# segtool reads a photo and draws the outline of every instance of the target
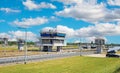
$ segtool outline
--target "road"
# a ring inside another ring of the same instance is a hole
[[[81,55],[79,54],[84,55],[92,54],[95,52],[80,52],[82,53],[78,52],[65,52],[63,53],[59,52],[55,54],[49,54],[39,55],[35,55],[27,56],[27,61],[31,61],[40,60],[50,59],[59,58],[65,57],[76,56]],[[0,58],[0,64],[14,63],[20,62],[24,62],[25,57],[23,56],[18,56],[16,57],[10,57]]]

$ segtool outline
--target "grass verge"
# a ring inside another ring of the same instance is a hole
[[[20,64],[12,66],[8,66],[0,67],[0,73],[120,73],[120,59],[118,58],[102,58],[86,57],[82,57],[78,56],[76,57],[72,57],[61,59],[51,60],[40,62],[25,64],[27,65]]]

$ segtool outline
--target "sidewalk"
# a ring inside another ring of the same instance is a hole
[[[104,54],[92,54],[90,55],[85,55],[83,56],[94,57],[106,57],[106,55]]]

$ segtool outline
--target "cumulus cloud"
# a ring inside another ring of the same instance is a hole
[[[7,33],[0,33],[0,38],[10,38],[11,36]]]
[[[111,5],[120,6],[120,0],[108,0],[108,4]]]
[[[120,20],[119,14],[120,16],[120,9],[113,9],[111,10],[106,7],[106,4],[102,3],[98,4],[97,1],[98,0],[80,0],[82,1],[76,0],[71,0],[73,1],[69,0],[71,1],[67,0],[60,0],[60,2],[63,2],[65,4],[71,4],[67,6],[63,9],[63,10],[55,12],[56,15],[59,16],[64,17],[68,17],[73,18],[77,20],[81,20],[94,23],[99,22],[107,22],[118,21],[119,18]]]
[[[79,5],[75,6],[73,6],[69,8],[65,8],[63,11],[59,11],[55,13],[56,15],[66,17],[70,17],[74,18],[78,20],[82,20],[86,21],[95,22],[100,19],[104,17],[105,15],[105,11],[104,13],[105,9],[104,7],[101,3],[101,5],[93,5],[95,6],[91,5],[84,5],[80,4],[82,5],[77,6]]]
[[[54,5],[50,3],[42,2],[40,4],[36,4],[34,1],[30,0],[26,0],[25,3],[23,0],[23,5],[25,6],[30,10],[34,10],[46,8],[56,9],[56,5],[55,7]]]
[[[91,0],[90,2],[86,1],[86,0],[79,3],[79,2],[78,0],[78,4],[76,0],[75,1],[76,4],[74,5],[72,5],[68,7],[64,8],[64,10],[56,12],[55,13],[56,15],[66,17],[70,17],[74,18],[78,20],[81,20],[93,22],[99,21],[98,20],[103,18],[105,16],[106,12],[105,13],[106,10],[105,5],[103,3],[99,4],[96,4],[96,0],[95,0],[93,4],[92,4]]]
[[[70,28],[66,26],[58,25],[56,28],[58,32],[66,33],[67,36],[65,37],[69,38],[74,37],[74,32],[75,34],[74,29]]]
[[[9,8],[0,8],[0,11],[3,11],[7,13],[12,12],[16,12],[16,13],[20,12],[20,10],[16,10]]]
[[[44,24],[48,22],[48,19],[44,17],[38,17],[34,18],[22,18],[21,22],[20,20],[16,20],[11,23],[20,27],[26,27],[24,28],[32,26],[40,25]]]
[[[12,41],[14,41],[18,39],[22,39],[25,40],[25,33],[27,32],[21,31],[9,31],[9,35],[10,33],[12,37],[9,39]],[[38,40],[37,37],[37,35],[29,31],[27,33],[27,40],[30,41],[34,41]]]
[[[97,0],[56,0],[63,3],[66,5],[70,5],[79,4],[87,3],[92,4],[96,4],[97,2]]]
[[[25,40],[25,33],[27,32],[21,31],[11,31],[4,33],[0,33],[0,37],[1,36],[0,38],[4,38],[8,38],[8,41],[17,41],[17,39],[21,39]],[[38,41],[37,36],[37,35],[32,32],[28,31],[27,34],[27,41],[34,41],[32,42],[37,41]]]
[[[119,28],[120,30],[120,25],[119,23],[115,24],[109,23],[97,23],[99,24],[89,26],[87,27],[83,27],[79,29],[76,29],[70,28],[66,26],[61,25],[57,25],[56,28],[50,27],[46,27],[42,29],[42,33],[43,31],[46,32],[47,32],[51,30],[59,32],[64,33],[66,34],[66,38],[68,39],[73,38],[85,38],[86,40],[86,41],[90,42],[88,41],[92,41],[97,37],[101,37],[107,40],[105,37],[108,36],[113,36],[120,35],[120,31]],[[25,32],[23,31],[11,31],[7,34],[8,33],[1,33],[0,36],[3,37],[9,37],[11,41],[12,40],[16,40],[14,39],[19,38],[25,39]],[[26,33],[28,33],[28,37],[27,35],[28,40],[32,41],[36,41],[37,39],[37,38],[36,34],[33,33],[29,31]]]
[[[56,0],[63,3],[66,5],[69,5],[79,3],[80,4],[84,1],[82,0]]]
[[[120,35],[120,29],[119,31],[120,27],[120,24],[115,24],[105,23],[101,23],[99,24],[90,26],[81,28],[76,30],[68,27],[66,26],[58,25],[56,28],[48,27],[41,29],[44,31],[49,31],[51,29],[56,31],[57,30],[59,32],[66,33],[68,39],[69,38],[77,37],[80,38],[84,38],[88,37],[86,38],[90,37],[94,38],[92,37],[98,37],[113,36]]]
[[[42,29],[41,32],[48,32],[51,31],[49,30],[56,31],[56,29],[52,27],[46,27]]]
[[[111,36],[120,35],[120,29],[119,31],[120,27],[120,24],[114,25],[116,24],[105,23],[102,23],[98,24],[94,26],[85,27],[78,30],[76,30],[76,34],[75,35],[79,37],[93,37],[96,36],[94,37],[107,36]]]
[[[108,10],[106,14],[103,18],[102,21],[105,22],[111,22],[118,21],[116,22],[120,21],[120,16],[119,18],[120,13],[120,9],[116,9],[118,8],[112,10]]]
[[[48,27],[43,28],[42,31],[43,32],[49,32],[50,30],[55,31],[62,33],[65,33],[67,38],[70,37],[68,38],[72,38],[74,35],[74,29],[70,28],[69,28],[66,26],[58,25],[56,28]]]

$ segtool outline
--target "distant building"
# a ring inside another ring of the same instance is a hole
[[[97,53],[102,53],[103,51],[104,46],[105,44],[105,40],[102,38],[96,38],[95,41],[95,43],[97,47]]]
[[[0,42],[1,41],[3,46],[9,45],[8,44],[8,38],[0,38]]]
[[[23,39],[18,39],[18,50],[24,50],[24,46],[25,42]]]
[[[95,40],[95,44],[98,45],[104,45],[105,44],[105,40],[101,38],[96,38]]]
[[[54,49],[55,50],[56,48],[56,51],[60,51],[63,45],[64,47],[66,45],[65,40],[65,38],[66,34],[58,32],[55,30],[50,30],[48,31],[41,31],[40,33],[41,39],[40,40],[41,44],[40,44],[42,52],[43,51],[49,51],[49,52],[53,50]]]

